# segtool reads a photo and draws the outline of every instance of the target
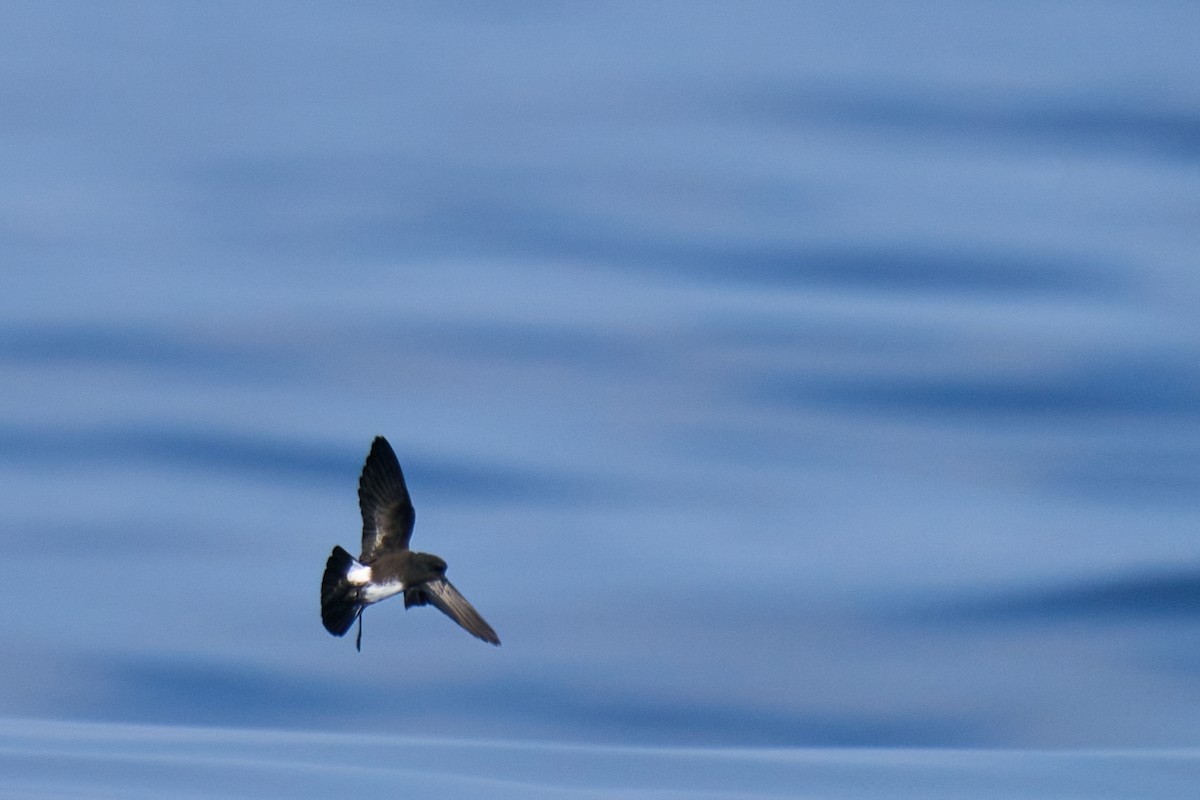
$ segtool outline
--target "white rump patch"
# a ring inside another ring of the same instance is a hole
[[[371,568],[355,561],[353,566],[346,572],[346,579],[352,584],[361,586],[370,582],[372,575]]]
[[[387,583],[371,584],[367,585],[362,594],[362,598],[367,604],[374,603],[403,592],[405,587],[403,583],[399,581],[392,581]]]

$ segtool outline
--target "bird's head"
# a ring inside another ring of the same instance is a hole
[[[446,562],[441,558],[435,555],[423,553],[414,553],[414,560],[423,572],[429,573],[433,577],[440,577],[445,574],[447,567]]]

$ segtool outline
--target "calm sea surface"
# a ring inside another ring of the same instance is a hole
[[[8,577],[0,585],[0,795],[19,797],[323,796],[333,785],[444,787],[450,796],[730,796],[913,797],[1190,797],[1200,774],[1200,585],[1200,9],[1193,3],[760,3],[351,5],[8,2],[0,10],[0,543]],[[375,434],[396,446],[419,514],[413,546],[445,557],[453,581],[501,634],[503,648],[484,647],[432,610],[385,603],[365,615],[363,650],[323,632],[316,607],[321,568],[334,543],[358,551],[357,473]]]

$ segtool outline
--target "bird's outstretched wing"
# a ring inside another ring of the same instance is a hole
[[[359,500],[363,519],[362,560],[369,561],[382,552],[408,549],[415,519],[415,513],[398,460],[391,446],[384,437],[375,437],[359,480]]]
[[[437,578],[406,590],[405,595],[405,607],[432,604],[477,638],[494,645],[500,645],[500,640],[495,632],[466,599],[456,589],[446,578]]]

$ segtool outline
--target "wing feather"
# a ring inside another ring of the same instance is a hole
[[[500,640],[495,632],[467,600],[457,590],[446,578],[438,578],[421,584],[419,597],[413,597],[411,602],[406,592],[406,605],[423,605],[427,602],[436,607],[477,638],[494,645],[500,645]]]
[[[362,551],[361,560],[369,561],[382,552],[408,549],[415,519],[415,513],[397,457],[386,439],[381,436],[375,438],[360,477],[359,498],[363,521]]]

